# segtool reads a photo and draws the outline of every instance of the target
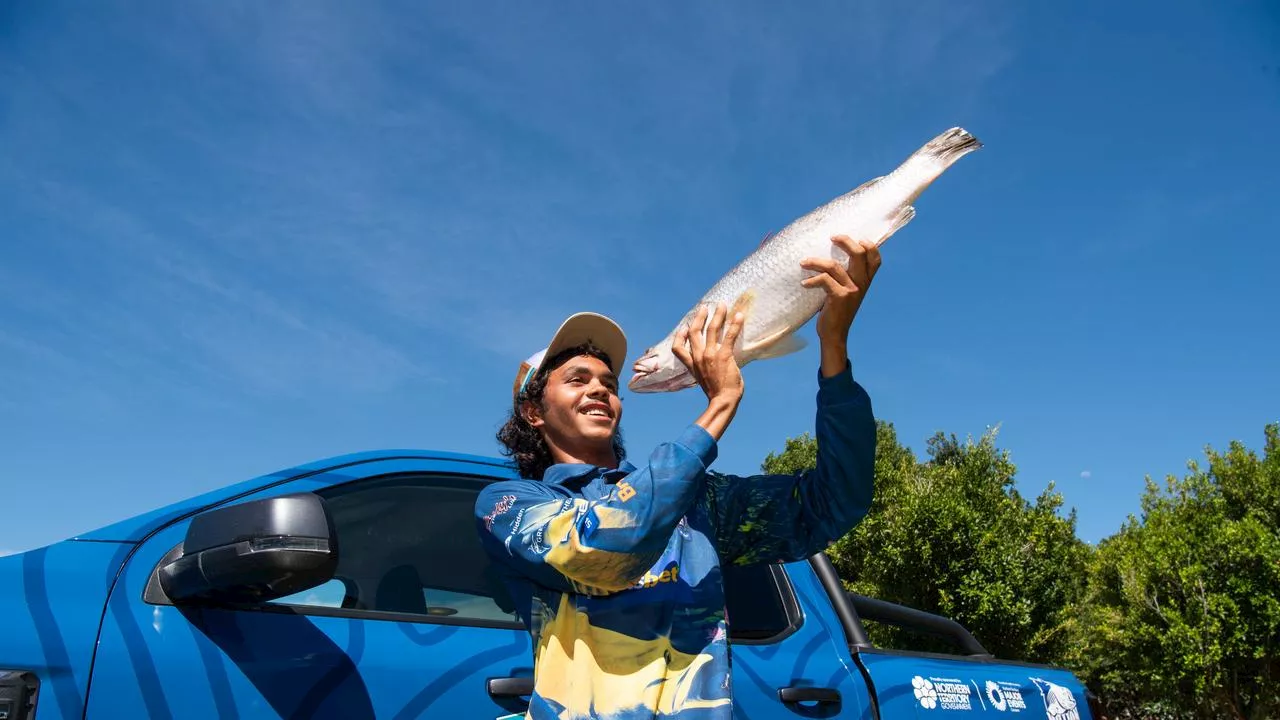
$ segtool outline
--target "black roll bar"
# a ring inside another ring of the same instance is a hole
[[[859,618],[881,622],[917,632],[927,633],[953,640],[968,656],[989,658],[993,657],[966,628],[952,619],[905,606],[860,595],[851,592],[847,594]]]
[[[884,623],[909,630],[938,636],[954,641],[969,657],[989,659],[993,657],[966,628],[952,619],[905,606],[845,591],[829,558],[823,553],[819,552],[809,558],[810,563],[824,588],[845,631],[851,648],[854,652],[875,647],[869,640],[861,620],[865,619]]]

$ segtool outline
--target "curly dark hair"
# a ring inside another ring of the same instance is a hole
[[[522,477],[541,480],[546,469],[554,464],[550,449],[541,432],[526,421],[519,409],[527,399],[541,409],[548,376],[555,369],[571,358],[585,355],[599,359],[607,365],[611,364],[609,356],[600,348],[589,342],[563,350],[543,363],[543,369],[533,377],[515,399],[510,415],[497,434],[497,439],[503,447],[503,454],[514,460]],[[613,451],[619,463],[626,457],[620,426],[613,436]]]

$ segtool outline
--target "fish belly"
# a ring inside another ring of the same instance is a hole
[[[753,360],[760,350],[801,328],[821,309],[826,297],[825,289],[804,287],[800,282],[816,273],[801,267],[800,262],[807,257],[829,257],[846,264],[849,256],[832,243],[832,237],[839,235],[879,238],[887,228],[886,214],[853,197],[835,206],[825,206],[794,222],[745,259],[708,291],[699,304],[723,303],[730,308],[737,306],[743,309],[747,318],[735,353],[741,365]]]

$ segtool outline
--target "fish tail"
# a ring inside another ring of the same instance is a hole
[[[941,134],[922,147],[915,155],[922,156],[927,156],[942,164],[944,169],[958,160],[965,155],[982,147],[982,143],[974,136],[962,128],[955,127]]]
[[[926,188],[954,163],[967,154],[982,147],[982,143],[974,136],[962,128],[957,127],[946,131],[927,143],[909,157],[892,175],[895,180],[892,186],[908,189],[904,204],[912,204]]]

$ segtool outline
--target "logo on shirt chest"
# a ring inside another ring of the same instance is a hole
[[[637,582],[634,587],[639,588],[650,588],[662,583],[672,583],[677,581],[680,569],[678,565],[673,565],[659,574],[655,574],[651,571],[646,572]]]

